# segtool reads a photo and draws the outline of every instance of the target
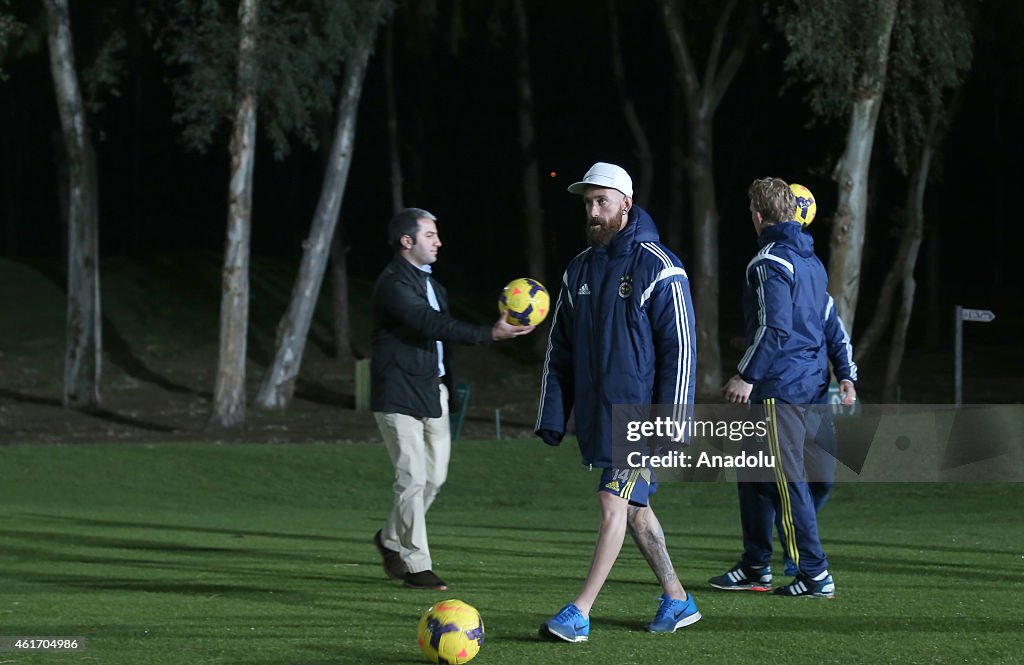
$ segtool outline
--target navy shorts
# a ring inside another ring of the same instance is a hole
[[[657,485],[653,471],[649,469],[628,469],[604,469],[600,481],[598,491],[607,492],[627,500],[630,504],[643,507],[648,505],[649,497],[657,491]]]

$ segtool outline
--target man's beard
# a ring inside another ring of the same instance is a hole
[[[612,238],[619,230],[618,225],[613,225],[601,219],[600,225],[596,226],[592,225],[589,220],[586,226],[586,235],[588,243],[591,247],[600,247],[609,245]]]

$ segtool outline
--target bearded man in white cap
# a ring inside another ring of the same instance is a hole
[[[543,637],[581,643],[589,637],[591,609],[621,549],[627,527],[664,590],[655,618],[647,627],[652,632],[667,633],[696,622],[702,617],[692,597],[683,589],[668,555],[663,530],[648,501],[657,486],[652,470],[620,464],[612,446],[612,406],[617,405],[675,405],[673,410],[685,410],[694,403],[696,339],[689,282],[681,261],[659,241],[659,234],[650,216],[633,202],[632,180],[621,166],[602,162],[594,164],[581,181],[570,185],[569,192],[582,195],[588,248],[572,259],[564,275],[552,322],[542,382],[536,432],[548,445],[560,445],[571,413],[575,412],[576,431],[583,465],[602,470],[597,492],[602,517],[591,567],[580,593],[539,629]]]

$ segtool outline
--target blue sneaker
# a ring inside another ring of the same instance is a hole
[[[694,624],[702,618],[693,599],[692,594],[688,594],[685,601],[672,598],[663,592],[660,598],[660,604],[654,620],[646,627],[650,633],[673,633],[679,628]]]
[[[769,566],[754,568],[748,567],[741,562],[721,575],[709,579],[709,584],[713,587],[729,591],[738,590],[761,592],[772,591],[772,574]]]
[[[540,626],[540,634],[545,637],[553,637],[568,642],[580,642],[588,640],[590,621],[572,602],[565,606],[551,619]]]
[[[835,592],[835,584],[833,578],[826,570],[815,578],[799,573],[792,582],[775,590],[775,595],[793,597],[802,596],[807,597],[834,598]]]
[[[787,554],[784,558],[784,575],[788,577],[795,577],[799,572],[799,571],[795,563],[794,563]]]

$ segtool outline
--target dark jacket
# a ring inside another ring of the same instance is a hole
[[[849,335],[835,308],[833,299],[829,294],[826,305],[824,329],[828,356],[835,376],[838,381],[848,380],[855,384],[859,381],[858,367],[853,357],[853,350]]]
[[[688,279],[680,260],[659,242],[658,231],[648,214],[634,204],[626,227],[615,235],[608,247],[588,248],[571,261],[563,277],[559,298],[555,307],[541,387],[539,411],[535,429],[548,444],[557,444],[564,434],[571,411],[575,410],[578,443],[584,464],[607,468],[612,466],[612,406],[631,404],[694,404],[696,341],[693,310]]]
[[[448,301],[445,289],[427,273],[417,268],[400,256],[395,256],[376,281],[372,296],[373,320],[373,342],[371,407],[374,412],[399,413],[419,418],[442,416],[438,384],[439,373],[436,340],[444,344],[445,383],[450,392],[453,388],[451,356],[448,343],[481,344],[491,342],[491,326],[476,325],[453,319],[448,312]],[[441,311],[434,311],[427,299],[427,282],[430,278]]]
[[[841,340],[841,326],[830,311],[827,273],[815,254],[811,235],[803,232],[799,223],[790,221],[766,227],[757,239],[761,249],[747,265],[743,299],[746,327],[747,349],[738,366],[739,375],[754,386],[751,395],[752,402],[775,396],[791,403],[808,404],[817,403],[828,391],[828,346],[838,346],[839,342],[826,340],[826,327]],[[851,367],[837,367],[837,375],[849,374]]]

